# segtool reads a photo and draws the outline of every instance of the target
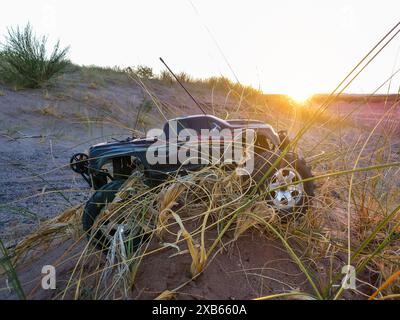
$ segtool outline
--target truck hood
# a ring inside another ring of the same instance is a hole
[[[124,156],[133,156],[138,158],[144,164],[146,164],[146,152],[151,145],[156,141],[156,138],[144,139],[138,139],[130,141],[119,142],[105,143],[101,143],[90,147],[89,151],[90,167],[96,170],[98,170],[113,157]]]

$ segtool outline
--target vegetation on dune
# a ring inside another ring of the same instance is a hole
[[[140,65],[136,67],[134,71],[138,77],[143,78],[150,79],[154,78],[153,68],[146,66]]]
[[[5,42],[1,44],[0,59],[0,81],[19,87],[34,88],[41,87],[48,84],[53,77],[63,72],[70,63],[67,58],[68,48],[61,48],[58,41],[54,46],[50,54],[47,52],[47,36],[38,37],[35,35],[30,24],[27,24],[24,29],[16,28],[8,28],[8,36],[5,37]]]
[[[128,75],[133,75],[141,80],[149,80],[158,81],[165,85],[172,86],[176,81],[169,71],[163,70],[158,74],[154,72],[153,68],[144,65],[132,66],[134,67],[121,68],[117,66],[111,67],[85,66],[76,66],[77,70],[80,70],[85,80],[92,82],[93,81],[104,84],[106,79],[113,79],[113,76],[118,77],[125,74]],[[235,82],[224,76],[212,76],[208,78],[196,78],[183,71],[179,71],[176,75],[179,80],[184,83],[219,91],[220,92],[226,92],[238,99],[253,99],[262,98],[264,94],[261,90]],[[281,95],[281,101],[285,100],[289,100],[287,96]]]

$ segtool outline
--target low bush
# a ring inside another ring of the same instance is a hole
[[[28,23],[22,31],[18,26],[16,29],[12,28],[8,29],[8,36],[5,37],[5,42],[1,44],[0,59],[0,80],[4,83],[11,84],[20,87],[34,88],[41,87],[47,84],[54,76],[63,72],[70,63],[67,57],[68,47],[61,49],[58,41],[54,46],[52,52],[48,55],[47,48],[47,36],[38,37],[34,34],[31,25]]]

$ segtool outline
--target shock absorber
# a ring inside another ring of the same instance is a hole
[[[289,136],[288,138],[287,130],[281,130],[277,132],[280,140],[280,147],[279,145],[280,150],[284,150],[290,143]]]

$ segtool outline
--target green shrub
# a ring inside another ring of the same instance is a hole
[[[136,67],[135,72],[138,77],[143,78],[150,79],[154,78],[153,68],[145,66],[141,65],[140,65]]]
[[[23,87],[36,88],[47,84],[51,78],[60,73],[70,64],[66,57],[69,49],[68,47],[61,49],[58,41],[55,45],[50,55],[46,52],[47,37],[43,36],[39,38],[33,33],[31,26],[28,24],[22,31],[18,26],[16,29],[12,28],[8,29],[8,35],[5,39],[5,43],[1,44],[0,69],[1,79],[3,82]]]

